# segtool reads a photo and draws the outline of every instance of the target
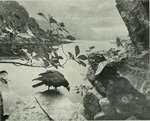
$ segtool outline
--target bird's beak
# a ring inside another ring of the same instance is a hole
[[[70,90],[70,86],[68,86],[66,87],[69,92]]]

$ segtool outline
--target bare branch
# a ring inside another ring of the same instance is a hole
[[[19,62],[7,61],[0,61],[0,63],[15,64],[13,65],[18,66],[22,66],[35,67],[43,68],[44,66],[35,65],[29,64],[25,63],[27,64],[24,64]]]
[[[71,59],[69,58],[61,65],[63,66]]]

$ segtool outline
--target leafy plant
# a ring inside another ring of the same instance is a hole
[[[75,47],[75,55],[70,52],[68,52],[70,58],[76,62],[80,65],[84,66],[85,67],[86,67],[86,63],[83,61],[85,61],[89,58],[85,55],[80,55],[80,49],[78,45],[76,46]]]
[[[77,94],[81,94],[81,96],[82,96],[88,92],[88,91],[93,89],[95,87],[91,87],[84,85],[81,84],[80,86],[75,86],[74,91],[76,91]]]
[[[15,1],[11,1],[7,2],[0,1],[1,5],[0,10],[0,40],[0,55],[3,56],[15,56],[20,57],[20,59],[28,62],[25,64],[19,63],[15,64],[13,61],[12,63],[16,65],[22,65],[40,67],[45,67],[45,68],[49,67],[53,67],[57,68],[59,67],[63,67],[64,64],[60,64],[60,60],[64,59],[62,56],[58,55],[57,51],[60,45],[63,49],[62,43],[63,43],[62,39],[65,38],[70,39],[70,41],[73,37],[66,28],[65,24],[62,22],[57,22],[50,14],[47,18],[43,13],[38,13],[38,15],[45,19],[49,24],[50,25],[50,29],[46,31],[40,28],[35,18],[32,17],[30,18],[28,13],[23,7],[19,5],[19,3]],[[64,35],[60,34],[59,31],[63,31],[69,34],[67,37],[64,37]],[[36,63],[32,63],[36,60],[37,61],[41,61],[41,62],[38,66]],[[10,6],[11,8],[13,5],[13,7],[10,11]],[[3,10],[3,8],[4,7],[7,9]],[[21,10],[23,14],[20,13]],[[55,35],[54,31],[56,31]],[[17,10],[18,12],[15,11]]]

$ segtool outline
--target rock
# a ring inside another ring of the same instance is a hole
[[[3,115],[3,101],[2,96],[0,91],[0,119],[2,119]]]
[[[39,102],[41,106],[53,120],[61,120],[68,121],[73,120],[86,121],[86,119],[80,114],[78,110],[72,102],[64,95],[58,92],[55,91],[57,90],[51,90],[47,91],[40,93],[35,94],[34,96]]]
[[[8,121],[10,120],[11,121],[16,121],[14,120],[19,121],[20,119],[20,111],[22,106],[24,106],[24,103],[21,99],[15,92],[9,91],[4,91],[2,92],[3,102],[3,109],[4,113],[3,116],[9,116],[8,119]]]
[[[132,116],[136,116],[138,119],[145,120],[149,119],[150,115],[149,117],[150,107],[149,109],[147,104],[146,97],[146,96],[141,93],[137,90],[130,84],[128,80],[122,77],[121,77],[117,79],[116,79],[113,84],[108,85],[107,91],[108,95],[108,98],[111,104],[117,111],[119,115],[123,118],[127,118]]]
[[[129,117],[131,118],[125,119],[128,120],[139,120],[134,116]]]
[[[99,103],[100,104],[103,111],[105,115],[104,119],[107,120],[118,120],[123,118],[117,113],[117,112],[113,106],[112,106],[110,102],[107,98],[104,98],[100,100]]]
[[[86,78],[91,82],[93,82],[95,78],[95,72],[92,68],[88,68],[87,75],[86,73]]]
[[[124,22],[128,29],[129,35],[134,45],[137,52],[137,53],[141,53],[142,50],[145,50],[149,48],[149,27],[147,21],[149,21],[149,1],[148,1],[144,3],[145,0],[139,0],[141,1],[133,0],[116,0],[116,6]]]
[[[6,82],[5,84],[5,80],[1,80],[3,81],[0,81],[0,88],[2,92],[0,94],[0,119],[4,118],[2,119],[9,121],[44,121],[63,120],[67,121],[74,120],[86,121],[86,120],[80,113],[79,109],[64,95],[60,93],[55,90],[51,90],[43,92],[38,93],[34,95],[29,95],[25,97],[20,97],[19,95],[8,88]],[[2,88],[3,86],[3,90]],[[3,100],[2,98],[3,96]]]
[[[91,119],[93,119],[96,114],[101,111],[102,111],[100,105],[99,104],[99,100],[94,94],[89,92],[89,93],[86,94],[83,99],[83,106],[84,106],[86,111],[90,116]]]
[[[70,100],[63,95],[53,90],[44,92],[38,93],[34,95],[30,95],[25,97],[20,97],[14,92],[10,90],[6,91],[4,91],[2,92],[3,100],[4,116],[8,116],[7,119],[8,117],[7,121],[40,121],[59,120],[63,120],[67,121],[70,120],[77,120],[84,121],[86,120],[80,113]]]
[[[94,116],[94,120],[103,120],[105,117],[105,115],[103,111],[102,111],[98,113]]]
[[[75,105],[77,111],[84,117],[86,118],[84,119],[88,119],[86,120],[90,119],[90,117],[86,112],[84,107],[83,104],[79,103],[75,103],[74,105]]]

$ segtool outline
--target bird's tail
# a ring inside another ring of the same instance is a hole
[[[38,83],[32,86],[34,88],[35,88],[44,84],[45,83],[41,82],[39,83]]]

